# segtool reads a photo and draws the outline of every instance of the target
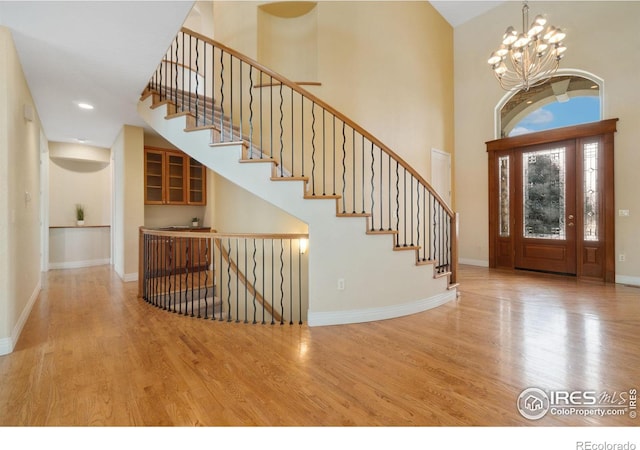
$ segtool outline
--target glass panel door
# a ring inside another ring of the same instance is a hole
[[[516,217],[515,230],[515,267],[525,269],[571,274],[576,274],[576,217],[575,172],[575,143],[566,142],[545,146],[523,148],[516,159],[519,165],[515,172],[518,179],[513,181],[516,183],[515,205]]]
[[[565,217],[566,213],[565,198],[565,147],[523,153],[522,159],[523,165],[523,237],[528,238],[565,239]]]

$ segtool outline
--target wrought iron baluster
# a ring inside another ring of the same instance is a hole
[[[342,122],[342,135],[343,137],[342,150],[342,203],[343,205],[342,212],[346,214],[346,197],[345,193],[346,185],[346,137],[345,128],[346,126],[344,122]]]
[[[195,104],[195,109],[196,127],[200,123],[199,108],[199,40],[200,39],[196,38],[196,55],[195,62],[196,66],[195,81],[195,91],[196,95]]]
[[[380,164],[379,169],[380,169],[379,173],[380,173],[379,177],[380,181],[380,196],[379,200],[380,208],[380,226],[379,230],[382,231],[383,229],[383,202],[384,182],[383,167],[382,148],[380,148]],[[390,193],[390,185],[389,187],[389,195]]]
[[[249,104],[249,144],[251,159],[253,158],[253,148],[254,150],[253,141],[253,77],[252,73],[253,71],[251,66],[249,66],[249,97],[250,95]]]
[[[280,176],[284,178],[284,165],[283,154],[284,146],[283,137],[284,133],[283,124],[283,115],[284,117],[283,108],[283,103],[284,101],[282,93],[282,82],[279,89],[280,99],[280,119],[279,123],[280,127],[280,159],[279,163]]]
[[[239,67],[239,89],[238,87],[239,93],[239,105],[238,107],[240,111],[239,114],[239,122],[240,120],[239,129],[239,140],[243,140],[245,136],[244,134],[243,111],[244,110],[243,105],[243,63],[240,59],[238,63]],[[250,151],[251,153],[251,148]]]
[[[265,290],[265,244],[264,239],[261,239],[262,249],[262,291],[264,294]],[[265,303],[266,303],[263,299],[262,304],[262,325],[266,324],[265,323]]]
[[[219,278],[220,276],[220,306],[218,319],[221,323],[224,319],[222,309],[222,304],[224,303],[222,300],[223,295],[222,288],[223,284],[222,283],[222,276],[223,278],[222,271],[223,266],[224,268],[223,262],[224,244],[222,243],[222,239],[219,239],[218,243],[219,241],[220,246],[218,250],[220,254],[220,270],[217,271],[220,272]]]
[[[256,288],[255,290],[257,280],[256,267],[257,263],[256,258],[257,248],[256,243],[254,238],[253,241],[253,253],[252,257],[253,261],[253,286],[252,284],[253,290],[253,324],[257,324],[256,316],[257,312],[256,303]]]
[[[289,239],[289,257],[288,261],[289,269],[289,308],[290,312],[289,313],[290,321],[292,316],[293,292],[293,285],[292,266],[293,262],[292,253],[292,248],[293,244],[291,239]],[[280,324],[283,325],[284,323],[284,309],[282,309],[281,316]]]
[[[229,54],[229,70],[230,74],[229,79],[229,127],[230,141],[234,141],[234,74],[233,76],[234,68],[234,59],[233,55]]]
[[[231,310],[232,312],[231,299],[231,276],[230,272],[231,268],[231,246],[230,237],[227,240],[228,249],[227,254],[227,285],[228,292],[227,293],[227,322],[232,322],[232,315]]]
[[[414,178],[415,177],[411,176],[409,182],[410,180],[410,188],[409,186],[410,192],[410,227],[409,227],[411,231],[410,242],[411,242],[410,246],[414,247],[414,224],[413,220],[414,216],[413,213],[414,209],[413,208],[414,204],[413,201],[414,197],[413,186]],[[406,198],[405,200],[405,205],[406,203]],[[406,174],[406,170],[405,168],[405,172]]]
[[[406,200],[407,189],[406,185],[407,171],[403,166],[403,224],[403,247],[407,247],[407,198]]]
[[[365,206],[365,142],[364,135],[361,135],[362,141],[361,145],[362,161],[362,175],[361,179],[362,187],[361,195],[362,201],[362,214],[365,214],[366,211]]]
[[[294,131],[295,128],[294,123],[294,116],[293,112],[294,108],[294,91],[289,89],[290,93],[290,105],[291,127],[290,125],[291,131],[291,176],[294,176],[296,171],[295,166],[295,154]],[[280,84],[282,89],[283,83]]]
[[[205,313],[204,318],[208,320],[208,293],[209,271],[209,250],[211,237],[207,237],[204,242],[205,246],[205,253],[204,257],[205,267],[204,293]]]
[[[282,324],[282,318],[284,314],[284,292],[283,288],[284,282],[284,274],[283,276],[284,264],[283,254],[284,250],[283,245],[283,240],[281,237],[280,242],[280,298],[281,320]],[[271,322],[272,326],[275,323],[274,318],[274,313],[271,314],[272,318]],[[273,297],[272,300],[272,311],[274,311],[273,308]]]
[[[356,153],[355,130],[352,128],[352,139],[351,143],[352,147],[352,213],[355,214],[356,212]]]
[[[240,322],[239,317],[240,292],[239,285],[239,265],[240,261],[239,254],[239,239],[237,238],[235,239],[236,249],[236,256],[235,260],[236,262],[236,297],[235,301],[236,307],[236,323]]]
[[[224,132],[224,124],[225,108],[224,99],[225,101],[224,90],[225,81],[224,72],[224,51],[220,49],[220,110],[221,108],[220,115],[220,141],[225,143]]]
[[[301,115],[300,113],[301,123],[300,127],[301,133],[301,176],[304,177],[304,150],[305,146],[304,135],[304,96],[300,95],[301,103]],[[295,175],[292,171],[292,176],[296,176]],[[292,93],[292,99],[293,97],[293,91]],[[293,116],[293,109],[292,114]]]
[[[244,324],[248,323],[248,278],[246,277],[247,271],[247,255],[248,251],[247,240],[245,237],[244,242],[244,272],[246,280],[245,282],[244,311]]]
[[[172,284],[171,280],[173,273],[173,238],[170,237],[168,240],[168,267],[167,269],[169,273],[167,278],[168,280],[168,288],[167,290],[168,294],[168,308],[166,304],[163,309],[171,309],[171,298]]]
[[[374,190],[375,192],[374,179],[375,171],[374,167],[375,165],[374,144],[375,143],[371,142],[371,224],[370,231],[374,231],[375,227],[375,197]],[[364,193],[364,188],[363,191]]]
[[[181,70],[182,75],[180,88],[181,94],[181,111],[185,111],[185,79],[184,81],[185,72],[184,68]],[[181,32],[182,38],[182,59],[181,59],[183,67],[184,67],[185,57],[185,34]],[[181,66],[176,63],[176,71]]]
[[[399,233],[400,229],[399,224],[400,220],[399,209],[400,204],[399,199],[399,164],[396,160],[396,230],[398,231],[398,235],[396,237],[396,247],[400,247],[400,238]]]
[[[315,102],[312,102],[312,106],[311,110],[312,114],[312,138],[311,142],[312,146],[312,166],[311,173],[312,195],[314,196],[316,195],[315,190],[315,174],[316,168],[315,155],[316,151],[315,144],[315,139],[316,135],[315,126],[316,119],[315,114]],[[304,167],[302,176],[304,176]]]
[[[299,309],[299,325],[302,325],[302,252],[298,251],[298,287]],[[290,324],[293,324],[292,320],[293,314],[290,320]]]
[[[326,194],[326,133],[325,114],[325,110],[323,107],[322,112],[322,195],[325,196]]]

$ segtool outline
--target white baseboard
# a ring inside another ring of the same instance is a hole
[[[488,260],[480,260],[463,258],[459,258],[459,264],[463,264],[476,266],[485,267],[489,267],[489,265]]]
[[[41,280],[39,280],[25,307],[21,313],[17,322],[12,331],[11,337],[4,338],[0,339],[0,356],[12,353],[21,333],[41,290]]]
[[[636,277],[620,275],[616,275],[615,278],[615,282],[618,284],[622,284],[636,286],[640,287],[640,277]]]
[[[75,261],[67,262],[49,263],[49,269],[53,270],[58,269],[68,269],[81,268],[102,265],[106,265],[110,264],[110,259],[96,259],[98,260]]]
[[[12,352],[14,347],[12,338],[6,337],[8,338],[4,338],[0,339],[0,356],[5,355],[6,355]]]
[[[121,276],[121,279],[125,282],[131,282],[138,281],[138,274],[137,272],[135,273],[124,274],[124,276]]]
[[[452,289],[429,298],[410,303],[373,308],[369,308],[358,310],[354,310],[323,312],[308,311],[308,326],[321,326],[347,324],[358,323],[382,320],[400,317],[425,311],[436,307],[456,298],[456,289]]]

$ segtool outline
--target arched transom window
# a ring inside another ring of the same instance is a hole
[[[586,77],[577,75],[561,75],[553,78],[547,83],[529,90],[518,92],[505,102],[499,111],[500,129],[499,137],[510,137],[545,130],[598,121],[602,119],[601,83]]]

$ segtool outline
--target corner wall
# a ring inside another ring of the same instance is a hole
[[[41,124],[16,51],[10,31],[0,26],[0,131],[0,217],[0,355],[12,352],[32,307],[36,300],[41,286],[40,257],[40,144]],[[24,118],[25,107],[34,111],[32,122]]]
[[[640,186],[637,175],[640,159],[637,144],[640,140],[640,129],[637,125],[640,121],[640,91],[637,78],[640,71],[640,35],[637,31],[637,22],[640,15],[640,2],[592,1],[559,1],[555,2],[536,2],[531,5],[530,15],[546,14],[550,23],[567,30],[566,44],[568,49],[560,67],[588,71],[604,80],[604,119],[619,118],[618,131],[615,135],[615,181],[616,209],[629,209],[630,217],[616,217],[616,254],[626,254],[626,262],[616,262],[616,282],[640,285],[640,239],[636,236],[640,225]],[[455,29],[455,120],[457,209],[460,213],[460,239],[459,253],[461,262],[482,265],[488,264],[488,193],[486,141],[494,139],[494,109],[504,94],[485,61],[499,43],[500,38],[508,24],[520,28],[521,4],[517,2],[506,2],[496,8],[460,26]]]
[[[114,160],[114,203],[112,231],[114,268],[119,277],[125,281],[136,281],[138,276],[138,243],[139,227],[144,225],[144,189],[143,185],[144,171],[144,134],[142,128],[125,125],[116,139],[111,149]]]

